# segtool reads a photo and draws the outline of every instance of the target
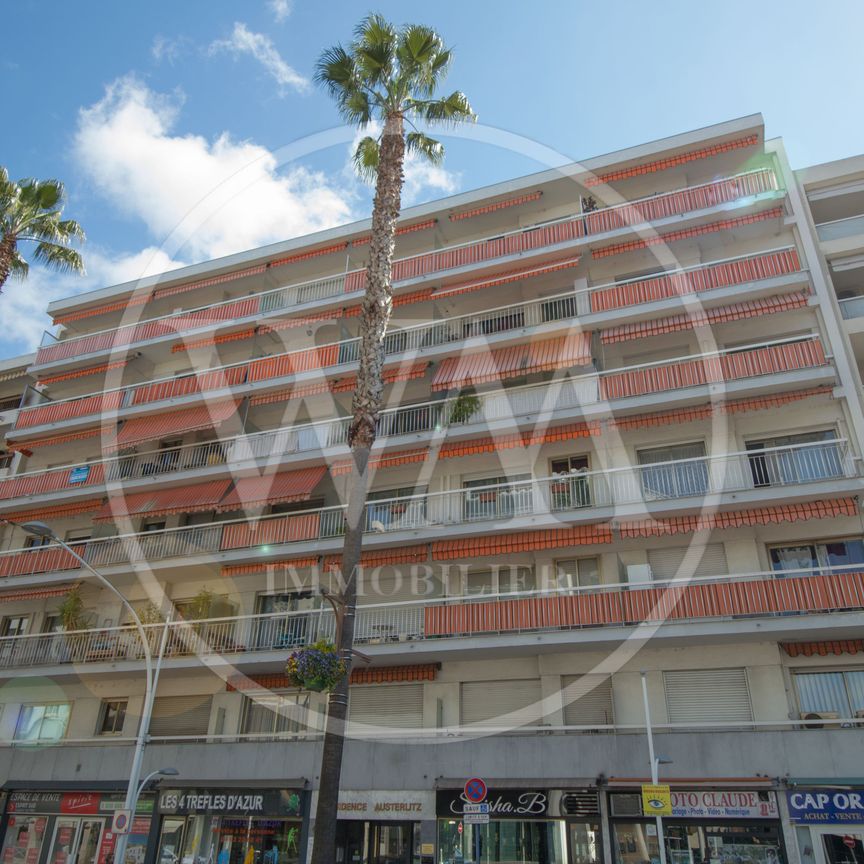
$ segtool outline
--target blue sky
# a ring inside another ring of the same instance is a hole
[[[4,13],[5,40],[0,60],[0,94],[6,119],[0,158],[14,176],[62,177],[70,190],[67,213],[86,227],[88,276],[79,280],[33,270],[27,284],[8,284],[0,303],[6,325],[0,344],[2,357],[33,349],[48,320],[42,312],[48,300],[293,236],[369,214],[369,195],[347,168],[350,132],[312,140],[313,151],[295,159],[291,144],[340,125],[330,99],[310,81],[321,49],[349,37],[355,22],[371,8],[398,22],[419,21],[436,27],[457,52],[447,85],[467,92],[483,124],[541,144],[568,160],[585,158],[761,110],[769,137],[783,135],[794,167],[864,152],[864,118],[859,105],[864,73],[860,36],[864,28],[864,5],[858,0],[724,0],[639,2],[635,0],[440,1],[434,4],[379,2],[372,8],[344,0],[312,3],[308,0],[183,0],[122,3],[93,0],[78,5],[17,0]],[[544,168],[525,145],[514,148],[445,136],[449,154],[443,172],[410,166],[407,196],[409,204]]]

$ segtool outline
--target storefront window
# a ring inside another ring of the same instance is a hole
[[[46,816],[35,816],[25,817],[10,815],[4,840],[2,855],[2,864],[35,864],[39,859],[45,837],[46,826],[48,821]]]
[[[602,858],[602,845],[600,824],[595,822],[568,823],[570,858],[570,864],[597,864]]]
[[[182,818],[165,818],[162,828],[158,864],[296,864],[299,858],[301,820],[222,816],[213,814],[201,814]]]
[[[565,823],[561,821],[548,821],[542,820],[526,821],[514,820],[494,820],[485,825],[473,825],[454,820],[439,820],[438,843],[438,864],[498,864],[503,861],[509,864],[565,864]]]

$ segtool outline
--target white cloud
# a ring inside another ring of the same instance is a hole
[[[254,142],[233,140],[226,132],[211,141],[199,135],[171,135],[179,109],[176,101],[155,93],[134,78],[123,78],[109,86],[103,99],[81,112],[74,144],[75,158],[92,182],[113,206],[124,213],[142,220],[155,238],[174,256],[180,248],[185,259],[204,260],[280,241],[350,221],[353,215],[344,195],[321,174],[293,164],[281,170],[273,154]]]
[[[5,325],[0,333],[0,349],[3,357],[35,350],[41,339],[43,331],[51,329],[51,321],[45,310],[50,301],[75,295],[100,288],[160,273],[183,266],[183,262],[175,261],[161,249],[149,247],[136,253],[114,255],[85,245],[82,250],[88,274],[82,277],[69,274],[58,274],[37,265],[32,265],[27,280],[9,279],[0,296],[0,310],[15,314],[4,315]]]
[[[154,39],[151,48],[151,54],[154,60],[158,63],[166,60],[171,66],[177,58],[189,48],[190,40],[186,37],[182,36],[176,37],[166,37],[158,34]]]
[[[247,54],[256,59],[275,80],[283,93],[287,87],[300,92],[308,91],[310,81],[292,68],[281,56],[270,38],[263,34],[251,32],[243,22],[236,22],[230,38],[215,41],[210,45],[209,53],[213,54],[226,51],[236,56]]]
[[[290,16],[292,9],[292,5],[291,0],[269,0],[268,5],[277,23],[281,23]]]

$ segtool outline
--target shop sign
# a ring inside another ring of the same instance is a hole
[[[489,808],[488,812],[491,819],[529,819],[546,817],[549,811],[549,795],[546,790],[524,789],[492,789],[488,790],[484,803],[488,804]],[[436,798],[436,808],[438,817],[462,817],[465,812],[465,805],[473,803],[466,800],[464,789],[457,790],[438,790]]]
[[[864,823],[864,792],[857,791],[821,789],[805,790],[795,789],[786,793],[790,818],[792,822],[825,824]]]
[[[765,791],[723,790],[673,790],[671,794],[672,816],[687,818],[736,818],[771,819],[780,818],[774,793]],[[651,811],[644,811],[646,816]]]
[[[299,816],[301,804],[301,794],[296,790],[230,788],[226,789],[168,789],[160,792],[158,802],[159,812],[163,814],[182,815],[202,813],[253,816]]]
[[[643,784],[641,788],[643,813],[646,815],[652,814],[656,816],[670,816],[673,814],[671,792],[669,785],[661,784]]]
[[[117,793],[68,792],[16,791],[9,795],[8,812],[23,814],[31,813],[48,814],[89,815],[112,813],[125,806],[125,794]],[[153,798],[141,798],[136,805],[136,813],[153,813]]]
[[[342,819],[379,820],[403,820],[414,821],[431,820],[435,818],[435,805],[434,794],[429,791],[339,790],[338,817]]]

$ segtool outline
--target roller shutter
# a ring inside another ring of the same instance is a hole
[[[212,695],[196,695],[194,696],[183,696],[161,697],[154,700],[149,733],[153,736],[184,736],[207,735],[212,703]]]
[[[689,548],[687,546],[648,550],[648,562],[651,567],[652,579],[663,580],[678,578],[689,578],[693,562],[697,562],[691,576],[698,577],[725,575],[729,572],[725,554],[725,546],[721,543],[710,543],[702,547],[701,561],[698,547],[693,549],[693,553],[688,561],[688,571],[678,574]]]
[[[587,676],[562,676],[562,697],[564,701],[564,724],[570,726],[610,725],[614,723],[614,714],[611,676]]]
[[[521,726],[541,723],[543,719],[539,703],[541,699],[541,684],[539,679],[528,679],[487,682],[466,682],[461,685],[461,721],[463,725],[476,724],[488,726]]]
[[[405,685],[352,687],[350,691],[349,718],[353,722],[366,725],[399,728],[421,728],[423,724],[423,684],[409,684]]]
[[[668,671],[663,673],[668,719],[670,723],[682,723],[741,722],[752,721],[753,715],[746,672],[743,668],[731,669],[708,669],[689,671]]]

